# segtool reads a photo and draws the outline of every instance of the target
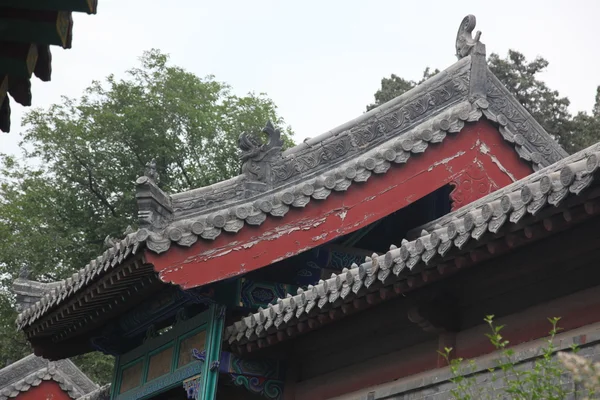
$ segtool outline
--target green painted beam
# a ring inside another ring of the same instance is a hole
[[[0,0],[0,7],[7,7],[23,9],[36,10],[62,11],[83,12],[90,14],[95,14],[97,11],[97,0]]]
[[[73,24],[71,12],[61,11],[38,11],[20,10],[0,7],[0,37],[4,41],[8,41],[49,45],[57,45],[66,48],[70,48],[71,44],[70,42],[71,32]]]
[[[217,386],[218,384],[219,370],[218,364],[214,368],[213,363],[220,361],[222,337],[224,328],[225,310],[225,306],[212,304],[209,310],[210,314],[208,327],[209,329],[206,341],[206,360],[203,373],[204,378],[201,384],[201,389],[197,400],[216,400]]]

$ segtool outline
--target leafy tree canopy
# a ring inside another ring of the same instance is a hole
[[[392,74],[390,78],[383,78],[381,82],[381,88],[375,94],[375,103],[371,104],[367,106],[367,112],[381,105],[410,90],[440,72],[437,68],[432,72],[428,66],[423,73],[423,77],[417,82],[411,80],[407,80],[396,75]]]
[[[575,117],[571,115],[568,108],[570,103],[567,97],[561,97],[559,92],[551,89],[540,79],[540,75],[548,66],[548,61],[541,57],[537,57],[532,61],[528,61],[522,53],[510,49],[506,58],[502,58],[497,54],[492,53],[488,58],[488,65],[490,69],[518,100],[532,115],[559,143],[569,153],[578,151],[600,141],[600,86],[598,87],[595,104],[591,114],[580,112]],[[435,74],[438,70],[431,72],[428,67],[424,73],[423,78],[418,82],[406,80],[393,74],[388,78],[382,78],[381,87],[375,94],[375,103],[367,106],[367,111],[376,107],[404,93]]]
[[[179,67],[170,65],[166,55],[157,50],[150,50],[141,57],[139,66],[128,71],[123,80],[110,75],[104,82],[94,82],[79,99],[66,98],[46,109],[33,109],[24,118],[25,130],[22,141],[23,159],[3,155],[0,161],[0,240],[0,361],[15,360],[31,351],[13,326],[16,315],[8,289],[22,268],[29,268],[32,280],[51,281],[65,278],[84,266],[103,251],[103,241],[106,236],[120,237],[128,225],[135,225],[136,209],[133,184],[149,161],[155,159],[160,177],[159,186],[168,193],[178,192],[211,184],[239,174],[237,138],[241,132],[257,132],[270,120],[284,130],[285,144],[291,146],[291,131],[278,114],[274,103],[264,95],[250,94],[242,97],[234,95],[230,87],[211,76],[201,78]],[[77,358],[84,371],[102,382],[110,381],[111,361],[95,354]]]

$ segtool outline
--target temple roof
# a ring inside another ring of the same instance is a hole
[[[13,283],[13,291],[16,296],[16,310],[20,312],[28,308],[32,305],[39,301],[42,297],[51,292],[55,289],[60,287],[65,283],[62,281],[44,283],[27,279],[25,275],[16,279]]]
[[[73,399],[77,399],[98,389],[97,385],[93,383],[90,379],[69,360],[64,360],[52,362],[32,354],[0,370],[0,400],[5,400],[16,397],[21,393],[27,391],[32,387],[39,386],[42,382],[51,380],[56,382],[60,385],[61,389]]]
[[[464,31],[464,20],[457,36],[457,54],[460,58],[455,64],[402,95],[334,129],[283,152],[280,132],[269,123],[264,130],[266,141],[245,132],[240,138],[242,173],[234,178],[205,187],[170,195],[159,189],[155,165],[149,163],[147,173],[136,181],[136,195],[139,211],[139,230],[127,230],[124,240],[112,240],[110,248],[19,315],[17,321],[20,329],[28,327],[106,274],[144,247],[155,253],[165,252],[174,244],[188,248],[199,240],[211,242],[224,231],[234,235],[247,225],[259,226],[269,218],[283,217],[292,208],[302,209],[311,201],[325,201],[332,192],[345,193],[351,185],[366,181],[373,175],[385,175],[393,164],[400,169],[414,157],[432,147],[441,146],[448,135],[459,135],[466,124],[485,118],[496,125],[504,140],[511,145],[519,156],[537,170],[558,162],[567,154],[515,99],[486,66],[485,45],[470,37],[472,31]]]
[[[223,232],[237,233],[247,225],[259,226],[269,217],[282,217],[292,208],[304,208],[311,200],[325,200],[333,191],[344,192],[354,183],[367,181],[372,174],[385,174],[392,164],[402,165],[410,162],[412,156],[425,152],[430,146],[442,145],[447,135],[460,133],[465,124],[484,118],[497,124],[504,139],[514,146],[516,152],[536,170],[555,163],[568,155],[527,112],[484,64],[478,63],[477,56],[485,59],[485,55],[469,55],[412,90],[381,106],[341,126],[281,153],[280,132],[269,124],[264,130],[267,137],[266,143],[257,146],[258,139],[247,139],[249,135],[242,135],[240,139],[242,154],[242,175],[210,186],[170,195],[161,191],[150,176],[143,176],[137,180],[137,192],[140,230],[138,236],[150,250],[159,253],[167,251],[173,242],[188,247],[198,240],[212,241]]]
[[[0,9],[1,38],[0,43],[0,131],[10,132],[10,105],[9,94],[18,103],[24,106],[30,106],[32,101],[31,86],[30,78],[33,74],[43,81],[51,81],[52,59],[50,46],[55,45],[71,49],[73,24],[72,12],[83,12],[95,15],[97,7],[97,0],[3,0]]]
[[[109,400],[110,398],[110,391],[111,385],[107,384],[77,399],[78,400]]]
[[[600,142],[590,147],[486,196],[441,218],[418,228],[412,240],[404,239],[398,246],[392,245],[387,253],[382,255],[374,254],[359,265],[348,265],[341,274],[333,274],[330,279],[324,280],[306,290],[299,289],[297,295],[278,300],[277,303],[241,319],[226,328],[225,338],[231,345],[238,346],[261,341],[260,348],[285,339],[288,335],[272,335],[290,328],[300,332],[312,329],[306,324],[309,315],[317,325],[321,314],[327,321],[330,311],[354,309],[353,300],[373,296],[393,297],[393,293],[403,293],[418,285],[412,279],[428,271],[434,271],[442,265],[446,267],[454,261],[468,242],[478,242],[475,247],[469,248],[467,256],[473,257],[476,248],[508,234],[521,223],[521,228],[539,222],[539,218],[526,220],[527,216],[548,217],[556,213],[567,213],[564,218],[575,219],[568,209],[599,196],[600,192],[591,190],[592,185],[599,184]],[[592,204],[584,205],[585,213],[592,214]],[[569,203],[570,198],[575,198],[573,203]],[[298,329],[298,323],[305,324]]]

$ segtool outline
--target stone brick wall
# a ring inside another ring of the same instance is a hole
[[[450,381],[452,374],[450,368],[446,367],[398,380],[394,382],[336,398],[335,400],[377,400],[381,399],[392,400],[440,400],[453,399],[451,391],[456,386]],[[571,331],[562,333],[556,336],[555,345],[558,350],[568,351],[573,343],[581,349],[578,354],[596,362],[600,362],[600,324],[594,324]],[[494,394],[494,391],[501,390],[504,383],[500,376],[494,380],[488,369],[495,366],[498,353],[493,353],[474,359],[476,366],[474,372],[476,379],[475,391],[482,390],[487,394]],[[519,361],[519,369],[525,369],[532,368],[541,348],[547,344],[545,338],[515,346],[515,359]],[[565,374],[562,380],[569,390],[574,392],[575,384],[569,375]],[[584,397],[571,394],[567,400],[583,399]],[[502,396],[492,396],[493,400]]]

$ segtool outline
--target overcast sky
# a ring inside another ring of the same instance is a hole
[[[426,66],[443,69],[455,62],[454,45],[457,28],[465,15],[471,13],[477,16],[477,29],[482,31],[481,41],[486,44],[488,53],[496,52],[504,56],[509,48],[521,51],[529,58],[541,55],[550,61],[550,67],[543,77],[549,85],[571,99],[573,112],[592,108],[596,86],[600,84],[600,0],[543,1],[398,1],[311,0],[287,1],[121,0],[99,0],[98,15],[75,14],[73,48],[68,50],[53,47],[53,80],[45,84],[33,77],[33,106],[45,107],[60,100],[61,95],[76,97],[94,80],[102,79],[110,73],[122,75],[125,70],[133,67],[144,50],[156,48],[171,55],[172,62],[200,76],[215,75],[217,79],[229,83],[240,96],[250,91],[267,93],[278,105],[280,113],[296,132],[296,141],[315,136],[361,114],[379,86],[381,78],[393,73],[409,79],[418,79]],[[13,129],[9,134],[0,134],[0,152],[17,152],[24,109],[12,101]]]

